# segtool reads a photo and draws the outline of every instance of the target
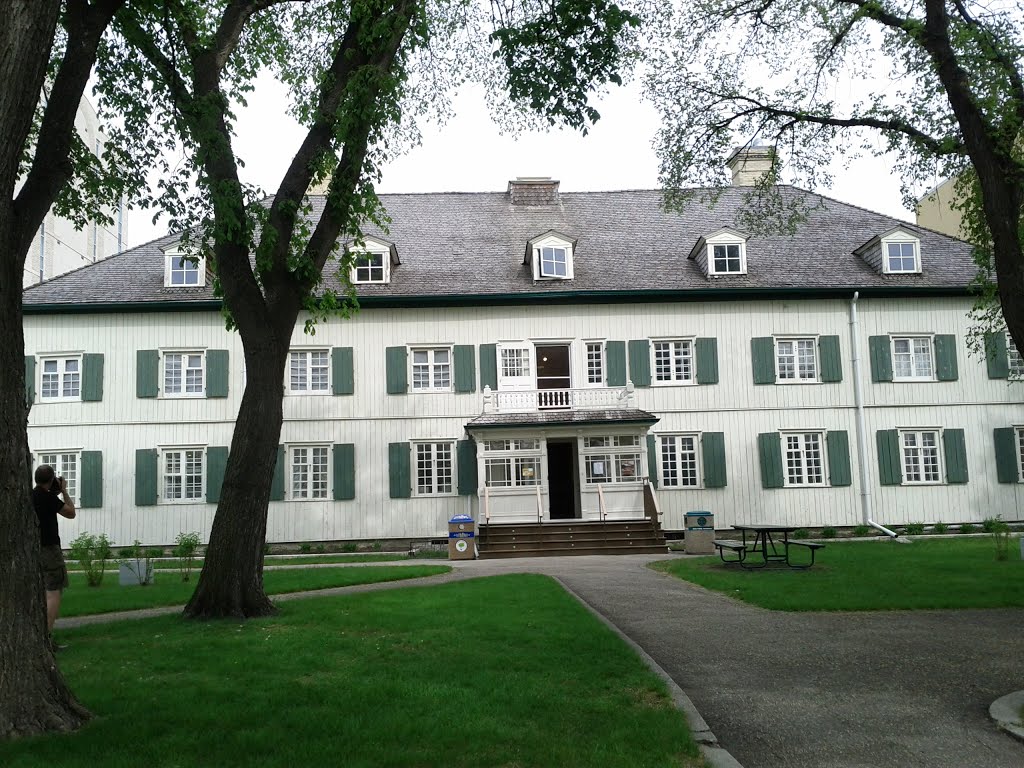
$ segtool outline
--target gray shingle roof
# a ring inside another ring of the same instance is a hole
[[[713,207],[694,199],[682,213],[664,211],[659,190],[562,193],[555,205],[513,205],[508,193],[442,193],[381,195],[392,221],[390,232],[366,231],[396,244],[401,264],[393,267],[390,285],[359,285],[359,297],[406,299],[429,297],[512,297],[523,294],[654,291],[728,291],[732,289],[868,289],[886,286],[965,290],[976,273],[969,244],[917,226],[791,187],[781,187],[780,192],[788,198],[804,195],[814,209],[794,235],[753,235],[747,242],[748,275],[708,278],[688,256],[698,239],[724,226],[739,228],[737,213],[749,188],[727,188]],[[25,290],[26,310],[64,304],[128,304],[156,302],[186,303],[213,299],[212,288],[165,288],[162,249],[178,239],[170,235]],[[881,276],[853,252],[856,248],[897,225],[920,236],[923,270],[921,275]],[[535,281],[522,257],[528,240],[552,229],[576,240],[573,281]],[[314,199],[315,212],[322,210],[323,198]]]

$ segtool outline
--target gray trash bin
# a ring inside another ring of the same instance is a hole
[[[712,554],[714,550],[713,542],[715,537],[714,520],[713,514],[707,511],[694,511],[685,513],[685,534],[684,538],[685,552],[689,554]]]

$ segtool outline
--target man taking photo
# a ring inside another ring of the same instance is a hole
[[[33,504],[39,520],[41,551],[40,560],[43,571],[46,594],[47,622],[52,650],[60,650],[52,638],[52,630],[59,611],[63,589],[68,586],[68,573],[64,562],[58,528],[57,514],[72,520],[76,515],[76,508],[67,490],[66,480],[56,476],[54,469],[48,465],[41,465],[35,471],[34,478],[36,484],[32,492]]]

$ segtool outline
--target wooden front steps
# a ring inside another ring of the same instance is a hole
[[[541,523],[511,524],[482,524],[477,539],[480,559],[571,555],[667,553],[667,543],[659,527],[648,519],[630,521],[557,521]]]

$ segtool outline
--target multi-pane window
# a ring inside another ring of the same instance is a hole
[[[886,271],[890,273],[918,273],[917,258],[917,244],[913,242],[887,242],[885,245]]]
[[[417,495],[428,495],[451,494],[453,490],[453,444],[448,441],[443,442],[427,442],[415,443],[416,479],[415,487]]]
[[[896,337],[892,338],[893,362],[893,373],[895,379],[934,379],[935,373],[933,361],[932,342],[931,337],[924,336],[916,337]]]
[[[178,255],[168,255],[167,286],[199,286],[204,284],[202,276],[203,259],[195,260]]]
[[[698,469],[698,435],[668,435],[660,437],[661,457],[661,476],[662,486],[667,488],[684,487],[698,487],[700,483],[700,477]]]
[[[939,436],[938,431],[904,431],[900,432],[903,460],[903,479],[905,483],[936,483],[941,482]]]
[[[329,446],[323,445],[293,446],[289,448],[290,458],[291,499],[326,499],[328,495],[328,462]]]
[[[165,395],[198,396],[204,394],[204,354],[200,352],[176,352],[164,354],[164,380],[163,391]]]
[[[542,277],[556,277],[563,278],[567,277],[568,271],[568,250],[563,247],[545,246],[538,249],[540,258],[540,273]]]
[[[74,357],[43,359],[42,364],[40,398],[44,400],[77,399],[81,398],[81,370],[82,364],[81,357]]]
[[[1014,379],[1024,379],[1024,357],[1017,348],[1012,338],[1007,333],[1007,353],[1009,378]]]
[[[527,377],[531,375],[530,362],[530,350],[527,348],[501,348],[501,375],[505,378],[510,378]]]
[[[691,340],[653,341],[654,367],[654,381],[659,382],[692,382],[694,377],[693,354],[693,345]]]
[[[385,255],[382,253],[364,253],[356,256],[354,261],[355,283],[382,283],[386,282],[385,262]]]
[[[162,497],[164,501],[191,501],[202,500],[204,496],[204,448],[176,448],[163,450]]]
[[[801,339],[776,339],[777,378],[781,381],[817,381],[816,340],[811,337]]]
[[[824,485],[824,462],[822,445],[823,441],[821,432],[810,433],[788,433],[783,435],[785,445],[786,477],[786,486],[794,486]]]
[[[62,477],[66,480],[67,491],[72,501],[77,504],[78,500],[77,488],[79,475],[79,452],[51,452],[49,453],[40,453],[37,465],[48,465],[52,467],[56,475]]]
[[[586,483],[613,483],[636,482],[641,479],[641,459],[639,451],[639,437],[634,435],[622,435],[618,436],[584,437],[584,460]]]
[[[412,389],[419,391],[447,391],[451,389],[451,350],[446,347],[436,349],[413,349],[412,354]]]
[[[540,442],[536,439],[485,440],[483,446],[486,486],[493,488],[512,488],[539,485],[541,477],[541,463]]]
[[[711,273],[716,274],[743,273],[742,246],[738,243],[729,243],[727,244],[713,244],[712,249],[712,266]]]
[[[597,385],[599,386],[604,384],[604,346],[603,342],[586,342],[586,349],[587,383],[590,385]]]
[[[329,388],[329,350],[299,350],[290,352],[289,361],[289,391],[293,393],[326,393]]]

